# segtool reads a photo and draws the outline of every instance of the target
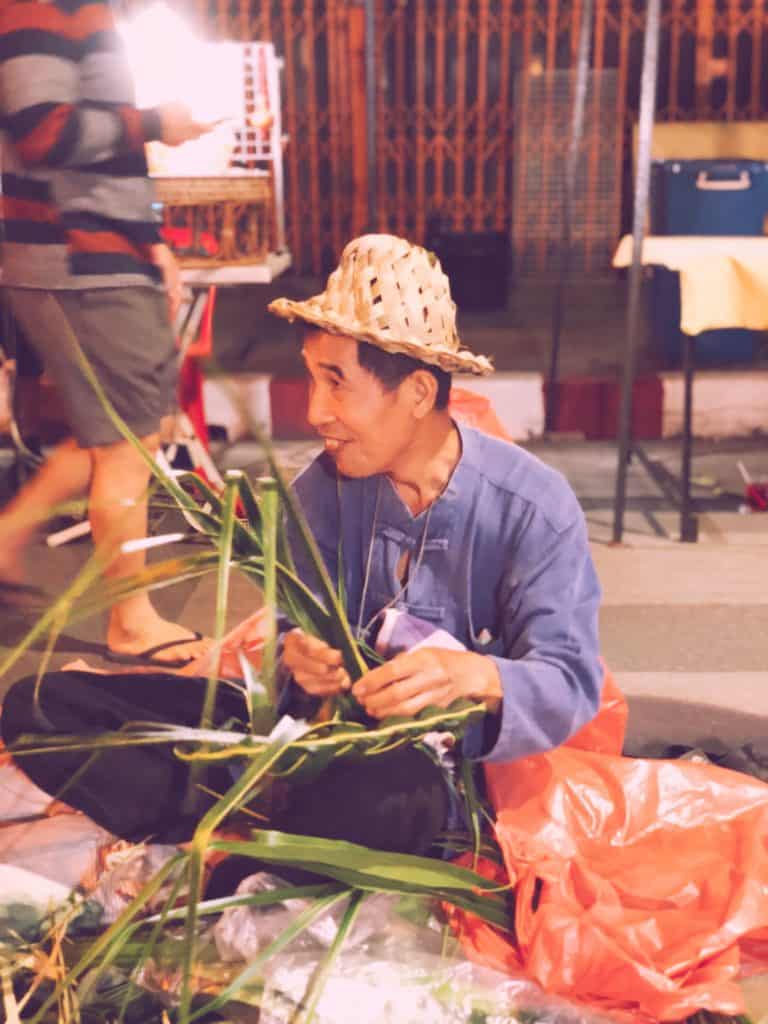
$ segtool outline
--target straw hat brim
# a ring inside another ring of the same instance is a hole
[[[478,355],[463,349],[456,351],[447,348],[401,339],[394,339],[371,327],[346,320],[321,305],[314,299],[298,301],[281,298],[270,303],[267,310],[288,321],[300,320],[314,325],[334,334],[342,335],[371,344],[387,352],[404,354],[431,365],[435,365],[449,373],[471,373],[477,375],[486,375],[494,372],[493,364],[486,356]]]

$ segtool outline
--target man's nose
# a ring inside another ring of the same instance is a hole
[[[328,407],[328,404],[321,388],[311,386],[310,390],[307,414],[307,419],[310,425],[316,430],[320,430],[325,426],[332,422],[333,417]]]

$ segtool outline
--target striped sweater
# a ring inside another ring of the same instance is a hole
[[[159,272],[151,261],[150,246],[159,241],[154,191],[147,172],[144,142],[161,137],[160,117],[155,110],[140,111],[134,106],[131,76],[108,1],[95,0],[0,0],[0,102],[2,106],[3,284],[50,289],[72,289],[146,284],[159,280]]]

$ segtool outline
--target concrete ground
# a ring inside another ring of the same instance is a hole
[[[693,471],[705,511],[701,517],[701,535],[698,544],[680,544],[675,538],[676,518],[639,465],[630,466],[625,532],[621,546],[611,544],[616,446],[600,442],[538,442],[528,446],[541,458],[566,474],[586,511],[595,562],[604,592],[600,623],[603,655],[631,702],[628,750],[636,751],[661,739],[694,745],[712,735],[736,744],[764,736],[768,710],[768,595],[765,567],[768,563],[768,514],[739,514],[742,485],[736,464],[740,458],[748,462],[756,475],[768,475],[768,453],[761,442],[698,443]],[[91,553],[89,539],[52,550],[39,541],[29,550],[29,577],[53,595],[62,593]],[[205,633],[211,631],[215,598],[213,577],[159,591],[155,597],[163,613]],[[82,657],[96,666],[106,666],[100,656],[104,633],[103,616],[66,624],[50,661],[53,668]],[[257,444],[243,442],[217,452],[219,467],[244,469],[255,478],[265,469]],[[235,576],[230,603],[230,624],[236,623],[258,605],[260,595],[245,579]],[[23,674],[37,671],[46,642],[42,637],[0,679],[0,691]],[[317,449],[312,442],[284,442],[278,445],[280,459],[288,473],[297,470]],[[0,627],[0,657],[5,658],[31,624],[7,616]],[[675,443],[654,442],[648,453],[675,468],[679,453]],[[153,532],[169,532],[180,527],[176,513],[156,513]]]

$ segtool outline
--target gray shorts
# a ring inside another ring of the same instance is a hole
[[[80,367],[71,341],[74,334],[111,403],[133,432],[142,438],[157,432],[162,417],[174,407],[178,365],[175,342],[168,318],[166,297],[160,289],[140,286],[96,289],[51,291],[10,287],[6,291],[12,309],[30,343],[40,355],[65,410],[70,430],[81,447],[91,448],[110,444],[124,439],[109,418],[94,389]]]

